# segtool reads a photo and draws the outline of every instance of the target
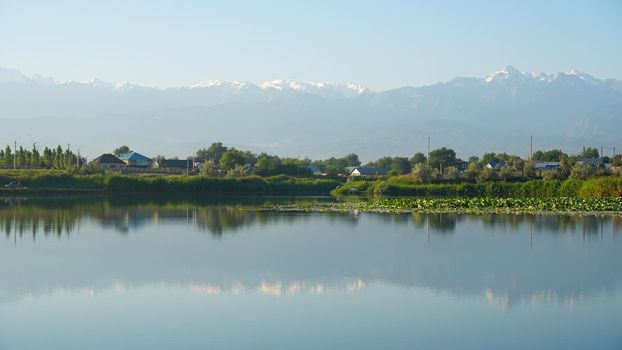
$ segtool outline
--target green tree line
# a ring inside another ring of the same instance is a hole
[[[7,145],[4,149],[0,149],[0,167],[5,168],[22,168],[65,169],[71,169],[79,167],[84,164],[84,159],[80,158],[69,149],[64,150],[60,145],[55,148],[45,147],[41,153],[35,146],[32,150],[24,149],[21,145],[16,150]]]

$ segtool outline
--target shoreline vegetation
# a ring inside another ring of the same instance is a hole
[[[464,197],[468,198],[481,197],[515,198],[532,197],[544,197],[548,198],[561,197],[592,197],[596,198],[617,197],[622,197],[622,177],[603,176],[582,180],[573,179],[561,180],[532,180],[521,182],[495,181],[477,182],[464,182],[421,184],[415,182],[406,177],[394,177],[384,180],[360,180],[348,181],[342,186],[331,191],[331,195],[338,197],[344,196],[397,197]]]
[[[421,184],[406,176],[345,181],[325,178],[302,178],[283,175],[264,177],[258,176],[232,177],[210,177],[201,175],[189,176],[152,174],[134,175],[126,175],[113,173],[84,175],[65,171],[43,170],[2,170],[0,174],[0,185],[18,181],[21,188],[0,188],[0,195],[23,194],[58,194],[129,193],[227,195],[320,195],[338,197],[355,196],[378,197],[451,197],[465,198],[484,197],[507,198],[542,197],[552,198],[559,197],[577,197],[590,198],[622,197],[622,177],[610,176],[601,176],[583,180],[570,179],[564,180],[532,180],[520,182],[500,181],[437,183]]]
[[[27,188],[0,189],[0,196],[9,197],[30,195],[47,197],[79,195],[83,197],[95,195],[133,196],[137,198],[153,196],[164,198],[200,198],[207,199],[262,196],[332,196],[334,200],[305,202],[301,201],[264,205],[240,205],[240,210],[291,212],[375,212],[398,213],[484,213],[579,214],[622,214],[622,177],[597,177],[585,180],[532,180],[524,182],[480,182],[476,183],[420,184],[413,183],[402,177],[394,177],[386,179],[350,180],[345,183],[335,180],[311,178],[297,178],[283,175],[270,177],[224,177],[153,175],[131,175],[105,174],[83,175],[66,172],[19,171],[0,171],[0,181],[6,182],[17,179]]]
[[[254,176],[240,177],[224,177],[157,175],[142,175],[100,174],[82,175],[64,171],[11,170],[0,172],[0,184],[19,182],[20,188],[0,188],[0,195],[25,195],[30,194],[43,195],[111,193],[126,194],[202,194],[225,195],[329,195],[330,191],[343,183],[331,179],[299,178],[284,175],[267,177]]]

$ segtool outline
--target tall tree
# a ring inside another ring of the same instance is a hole
[[[432,168],[437,169],[441,167],[441,165],[446,168],[446,167],[454,165],[457,163],[456,154],[454,150],[443,147],[442,148],[431,151],[429,157],[429,164]]]
[[[219,164],[222,155],[229,149],[225,146],[223,146],[222,142],[215,142],[210,145],[207,149],[203,148],[198,150],[196,153],[198,159],[203,160],[212,160],[215,164]]]
[[[126,145],[124,145],[117,148],[113,151],[113,154],[118,157],[124,154],[131,152],[131,149]]]

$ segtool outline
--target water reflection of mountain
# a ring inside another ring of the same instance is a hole
[[[272,213],[240,210],[244,203],[146,202],[114,202],[98,200],[57,206],[27,201],[4,205],[0,210],[0,223],[8,239],[0,245],[0,264],[3,278],[0,294],[19,295],[25,292],[43,293],[56,288],[108,288],[119,283],[130,286],[164,283],[191,286],[210,286],[204,290],[234,290],[236,286],[262,288],[277,293],[275,285],[284,296],[290,288],[329,289],[333,286],[345,288],[356,281],[365,286],[380,281],[403,287],[421,287],[463,295],[479,295],[504,308],[520,302],[558,302],[572,304],[590,296],[619,290],[622,279],[622,236],[622,219],[618,217],[573,216],[415,214],[409,215]],[[49,239],[57,236],[72,238],[68,240]],[[123,235],[107,235],[112,231]]]

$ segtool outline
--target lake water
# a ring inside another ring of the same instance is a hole
[[[264,199],[218,201],[117,199],[80,199],[65,200],[47,199],[0,199],[0,349],[505,349],[622,349],[622,217],[590,216],[477,215],[277,213],[240,211],[239,204],[264,204]]]

